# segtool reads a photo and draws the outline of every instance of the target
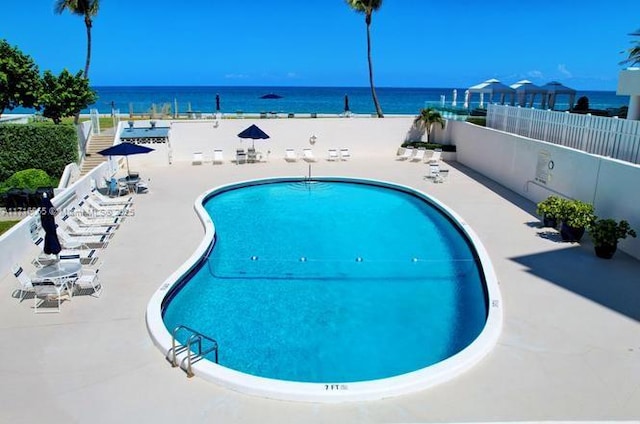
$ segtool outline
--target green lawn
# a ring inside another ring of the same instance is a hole
[[[7,221],[0,221],[0,235],[1,235],[12,227],[19,222],[21,222],[18,220],[11,220]]]

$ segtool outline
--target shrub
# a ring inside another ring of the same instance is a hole
[[[602,246],[606,245],[611,246],[615,246],[620,239],[625,239],[627,236],[636,237],[636,233],[630,226],[626,220],[617,221],[613,219],[597,219],[589,226],[589,232],[595,246]]]
[[[3,185],[10,187],[33,189],[46,186],[51,186],[53,182],[51,177],[44,171],[40,169],[27,169],[15,173],[10,178],[5,181]]]
[[[426,149],[432,149],[430,150],[440,149],[444,152],[456,152],[456,145],[446,145],[435,143],[430,143],[419,141],[407,141],[402,144],[401,147],[410,147],[417,148],[422,147]]]
[[[558,196],[554,195],[550,195],[544,200],[538,203],[537,206],[536,213],[541,216],[548,218],[554,219],[561,218],[567,200]]]
[[[34,168],[43,170],[52,177],[59,178],[67,164],[78,161],[77,134],[75,128],[69,125],[55,125],[48,123],[34,123],[32,124],[10,124],[0,125],[0,181],[5,180],[18,171]]]
[[[591,225],[595,218],[593,205],[579,200],[568,200],[563,203],[560,219],[561,218],[566,225],[576,228],[587,228]]]

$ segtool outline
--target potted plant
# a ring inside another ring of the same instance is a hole
[[[544,200],[538,203],[537,206],[536,213],[543,217],[543,226],[546,227],[556,228],[558,225],[558,220],[560,219],[564,204],[568,200],[555,195],[551,195]]]
[[[593,242],[596,255],[601,258],[609,259],[613,257],[617,249],[617,244],[620,239],[625,239],[627,236],[636,237],[636,232],[630,226],[626,220],[617,221],[614,219],[609,218],[607,219],[596,219],[589,227],[589,233]]]
[[[593,205],[579,200],[566,200],[563,205],[560,215],[562,221],[560,233],[563,241],[575,242],[579,242],[583,235],[586,229],[590,226],[594,219],[594,212]]]

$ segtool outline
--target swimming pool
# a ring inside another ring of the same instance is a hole
[[[378,398],[423,388],[451,377],[451,368],[459,372],[484,355],[495,341],[501,320],[498,295],[491,266],[471,231],[443,206],[410,189],[382,182],[324,179],[308,183],[288,179],[272,179],[221,187],[202,196],[196,204],[209,233],[191,264],[181,270],[157,292],[159,301],[151,312],[157,317],[159,305],[166,325],[160,332],[166,342],[167,329],[184,324],[216,339],[220,346],[220,366],[206,361],[197,363],[195,373],[239,390],[277,398],[327,401]],[[164,343],[151,331],[157,345]]]

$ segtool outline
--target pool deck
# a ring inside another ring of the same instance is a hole
[[[313,175],[367,177],[407,185],[428,193],[456,211],[475,230],[487,249],[499,278],[505,315],[503,332],[494,350],[474,368],[451,381],[415,394],[378,401],[334,404],[297,403],[258,398],[230,391],[198,378],[188,379],[183,372],[171,368],[147,334],[144,312],[150,297],[169,275],[193,253],[204,231],[192,207],[195,197],[210,188],[235,181],[274,176],[304,176],[309,171],[306,162],[289,163],[272,157],[269,163],[238,165],[227,163],[222,165],[179,163],[168,166],[139,168],[142,177],[150,180],[150,192],[135,196],[135,215],[127,219],[100,256],[105,261],[100,276],[105,288],[101,297],[77,296],[62,304],[61,314],[33,314],[31,298],[21,302],[10,296],[17,283],[11,274],[1,279],[0,332],[4,341],[0,374],[0,422],[24,423],[205,422],[288,423],[566,421],[640,420],[640,263],[619,251],[611,261],[596,258],[589,241],[581,245],[562,243],[556,231],[540,228],[533,203],[455,163],[447,164],[451,175],[440,185],[424,179],[428,166],[385,158],[353,158],[347,162],[319,161],[313,165]],[[255,231],[268,231],[268,221]],[[27,265],[38,250],[22,261]]]

